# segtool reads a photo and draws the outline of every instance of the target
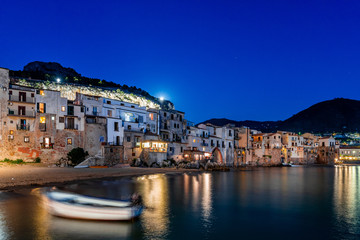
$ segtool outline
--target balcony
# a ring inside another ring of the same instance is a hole
[[[9,102],[17,102],[26,103],[35,104],[35,98],[31,97],[19,97],[19,95],[9,95]]]
[[[54,144],[52,143],[47,144],[45,143],[40,143],[41,150],[42,149],[53,149]]]
[[[121,142],[106,142],[108,143],[103,143],[103,145],[114,146],[123,146],[123,143]]]
[[[100,113],[96,111],[90,111],[85,113],[87,114],[85,115],[96,116],[100,116]]]
[[[28,131],[30,130],[30,125],[28,124],[17,124],[16,127],[17,130],[21,130]]]
[[[201,146],[205,146],[206,147],[210,145],[207,143],[201,143]]]
[[[21,111],[9,109],[8,114],[8,116],[13,116],[18,117],[16,116],[22,117],[35,118],[35,111]]]
[[[66,123],[65,125],[65,129],[70,130],[78,130],[78,124],[70,124]]]

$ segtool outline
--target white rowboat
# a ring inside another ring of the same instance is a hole
[[[44,201],[50,214],[57,216],[76,219],[97,220],[119,221],[120,220],[130,220],[137,217],[142,213],[143,207],[142,205],[133,201],[121,201],[98,198],[72,193],[68,193],[63,191],[53,190],[44,192],[43,195]]]

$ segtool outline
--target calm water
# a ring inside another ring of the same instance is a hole
[[[319,167],[307,168],[303,167],[258,169],[254,171],[238,171],[223,173],[194,173],[165,175],[161,174],[132,178],[121,178],[109,181],[89,181],[78,184],[73,184],[65,187],[87,194],[117,198],[136,191],[142,194],[147,207],[140,219],[134,222],[99,222],[71,220],[49,216],[40,203],[35,189],[31,195],[27,189],[14,193],[0,193],[0,239],[224,239],[228,238],[247,239],[268,239],[272,238],[291,239],[360,239],[360,166],[346,167],[325,168]]]

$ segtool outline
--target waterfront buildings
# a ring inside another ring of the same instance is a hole
[[[132,102],[128,102],[112,98],[110,93],[105,97],[98,92],[91,93],[83,89],[86,87],[73,86],[69,92],[58,90],[26,86],[10,81],[8,70],[0,68],[0,79],[1,91],[0,98],[1,118],[0,122],[1,130],[1,147],[0,158],[21,159],[31,161],[38,157],[47,162],[53,163],[66,156],[71,149],[78,147],[83,148],[89,153],[90,157],[103,159],[103,163],[113,164],[118,163],[128,163],[140,159],[151,165],[156,162],[159,166],[164,160],[185,161],[196,161],[205,162],[209,160],[231,166],[258,165],[274,165],[290,162],[298,164],[306,164],[318,162],[331,164],[338,155],[338,146],[334,138],[330,137],[321,138],[309,133],[301,135],[292,132],[280,131],[273,133],[264,133],[244,127],[238,128],[233,125],[217,126],[208,123],[196,125],[185,119],[185,113],[174,109],[168,110],[156,108],[154,104],[149,107]],[[343,152],[348,150],[343,150],[341,158],[347,156]]]

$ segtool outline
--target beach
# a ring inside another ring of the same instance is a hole
[[[20,165],[0,164],[0,191],[9,191],[20,188],[43,186],[48,186],[54,184],[59,184],[69,182],[91,179],[118,177],[127,176],[135,176],[162,173],[179,173],[198,170],[191,169],[193,170],[169,168],[147,168],[125,167],[99,168],[86,168],[78,169],[67,167],[68,168],[50,167],[43,165]]]

